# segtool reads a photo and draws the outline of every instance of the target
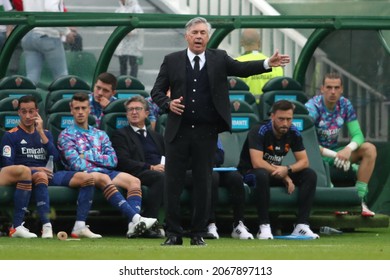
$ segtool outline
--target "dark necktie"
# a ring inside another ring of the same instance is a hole
[[[145,130],[143,129],[139,129],[137,132],[143,137],[145,138],[146,137],[145,134]]]
[[[195,64],[194,65],[194,70],[196,75],[198,75],[198,74],[200,71],[200,67],[199,60],[200,60],[199,56],[195,56],[194,59]]]

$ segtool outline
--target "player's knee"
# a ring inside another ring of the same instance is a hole
[[[134,180],[136,181],[131,181],[130,184],[123,185],[119,185],[117,186],[126,190],[128,194],[130,193],[134,193],[134,192],[138,193],[142,192],[141,187],[140,181]],[[140,183],[135,183],[138,182]]]
[[[101,173],[95,172],[93,173],[92,174],[94,179],[94,183],[97,188],[102,189],[106,186],[110,184],[112,184],[112,182],[109,176],[108,175]]]
[[[126,173],[126,175],[121,177],[121,185],[129,185],[129,188],[126,189],[140,188],[141,187],[141,183],[140,179],[136,177]]]
[[[34,185],[39,184],[43,184],[48,185],[48,177],[46,173],[44,172],[38,171],[40,172],[35,172],[32,176],[32,181]]]
[[[311,187],[312,185],[315,189],[317,182],[317,174],[314,170],[310,168],[307,168],[302,171],[302,176],[303,180],[306,180]]]
[[[15,176],[22,178],[30,177],[31,175],[31,170],[27,166],[21,165],[15,165],[14,169],[15,171]]]
[[[269,180],[269,174],[267,170],[263,168],[256,168],[252,170],[251,169],[251,173],[255,175],[256,179],[256,181],[261,182],[268,182]]]
[[[83,174],[85,174],[82,179],[80,186],[80,187],[93,186],[95,185],[95,182],[94,178],[91,174],[85,173]]]
[[[375,160],[377,156],[377,153],[376,146],[371,143],[367,142],[366,142],[362,144],[362,148],[364,148],[364,157],[369,158],[372,160]]]
[[[141,186],[141,182],[139,178],[135,177],[133,177],[131,183],[133,186],[138,187],[140,188]]]

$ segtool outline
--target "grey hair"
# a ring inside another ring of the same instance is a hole
[[[201,17],[197,17],[190,20],[186,23],[185,28],[186,34],[192,26],[198,24],[202,23],[207,25],[208,33],[209,35],[211,32],[211,25],[205,18]]]
[[[145,98],[144,97],[139,95],[134,95],[136,96],[132,96],[130,99],[126,100],[124,104],[124,105],[126,109],[128,105],[133,102],[140,102],[143,106],[145,110],[145,111],[149,111],[149,105]]]

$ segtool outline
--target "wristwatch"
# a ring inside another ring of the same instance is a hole
[[[291,175],[292,173],[292,169],[290,165],[285,166],[287,167],[288,175]]]

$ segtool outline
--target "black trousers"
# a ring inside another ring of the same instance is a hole
[[[168,236],[183,236],[183,229],[181,225],[181,219],[180,198],[185,182],[186,173],[188,165],[188,159],[191,159],[191,167],[193,179],[193,199],[194,203],[191,220],[190,234],[193,236],[203,236],[208,222],[210,209],[211,191],[211,177],[218,133],[217,128],[212,125],[206,124],[201,125],[196,125],[193,127],[189,125],[181,125],[177,134],[174,140],[170,142],[166,141],[165,145],[166,149],[165,184],[164,200],[166,219],[166,232]]]
[[[317,176],[314,170],[307,168],[299,172],[293,173],[290,177],[294,183],[296,188],[295,191],[298,191],[298,210],[297,223],[309,224],[309,217],[316,190]],[[255,175],[256,179],[256,184],[254,189],[256,200],[257,209],[258,209],[259,224],[269,224],[270,222],[269,216],[270,196],[270,186],[285,186],[282,180],[272,177],[266,169],[258,168],[260,169],[254,169],[249,172]]]
[[[142,209],[143,207],[142,215],[145,217],[158,218],[159,211],[162,205],[163,201],[164,186],[165,180],[165,176],[163,172],[159,172],[154,170],[145,170],[141,172],[134,176],[140,179],[142,185],[146,185],[148,189],[147,192],[147,196],[143,201]],[[143,199],[145,195],[143,193]]]
[[[215,171],[212,172],[211,195],[210,214],[208,223],[215,223],[216,221],[215,213],[218,201],[218,190],[220,182],[220,176],[219,172],[213,172]],[[186,179],[185,188],[189,189],[192,194],[193,188],[193,180],[192,171],[188,170],[187,169],[186,175]],[[194,200],[190,201],[192,202],[191,207],[193,208],[195,204]],[[195,195],[190,196],[193,198],[194,196]]]
[[[123,55],[119,57],[120,71],[120,75],[127,75],[128,63],[130,67],[130,75],[134,77],[137,77],[138,71],[137,56]]]
[[[240,221],[244,222],[245,195],[245,191],[243,183],[243,178],[241,174],[237,171],[233,171],[229,172],[220,172],[220,185],[225,186],[230,190],[231,194],[231,199],[233,207],[234,227],[236,227]]]

